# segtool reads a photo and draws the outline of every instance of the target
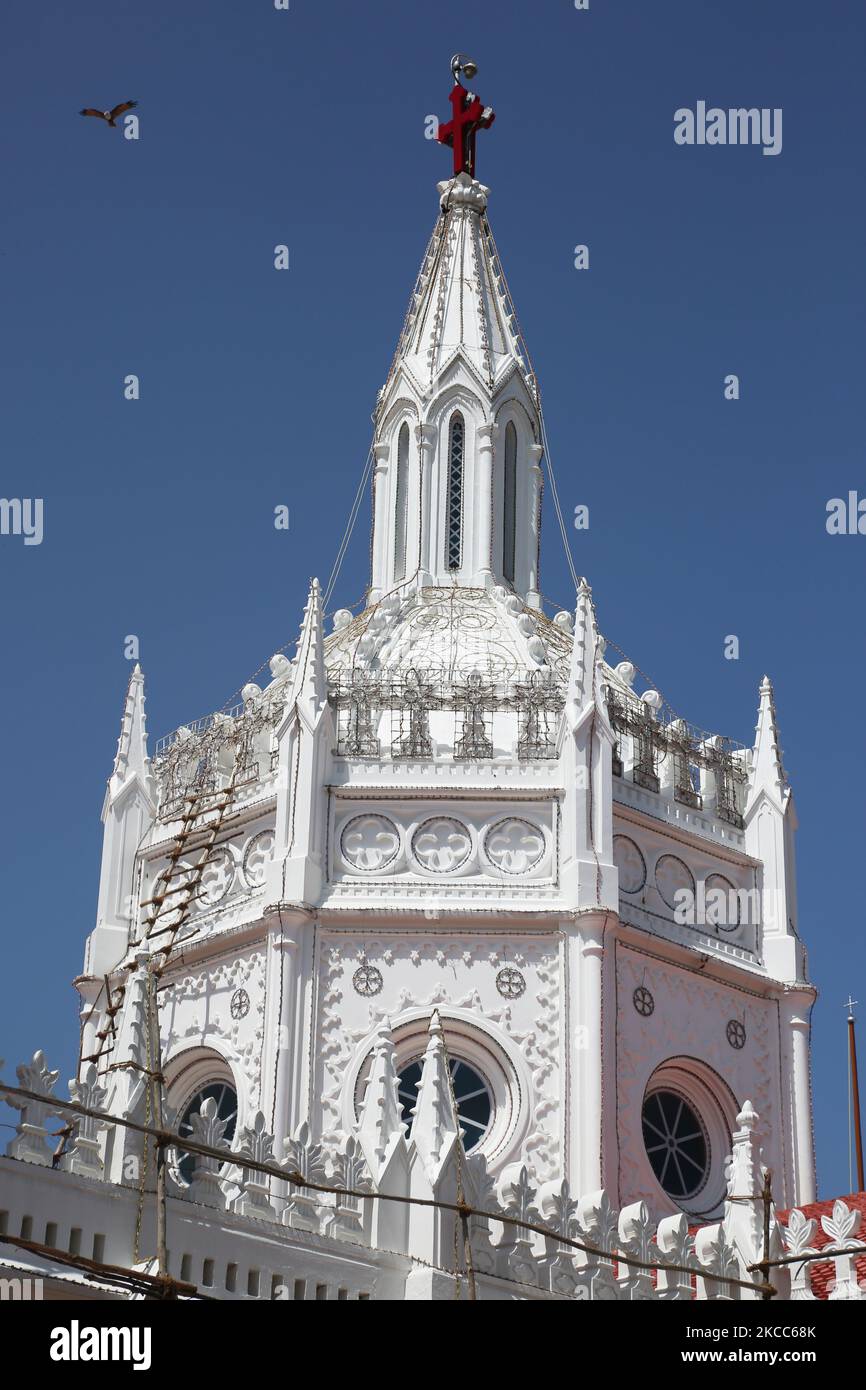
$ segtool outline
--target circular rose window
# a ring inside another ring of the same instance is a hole
[[[677,1201],[689,1198],[699,1191],[706,1181],[709,1167],[709,1145],[704,1127],[696,1112],[683,1096],[672,1090],[659,1090],[648,1095],[644,1103],[642,1118],[643,1137],[648,1158],[661,1187],[672,1198]]]
[[[478,1071],[460,1058],[451,1057],[450,1066],[454,1098],[459,1124],[464,1132],[464,1148],[468,1153],[479,1144],[488,1132],[493,1111],[493,1102],[489,1086]],[[401,1069],[398,1076],[398,1093],[402,1106],[402,1119],[409,1127],[410,1133],[422,1068],[421,1060],[416,1060]]]

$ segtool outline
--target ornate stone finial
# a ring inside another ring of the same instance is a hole
[[[821,1215],[822,1228],[831,1241],[835,1267],[835,1280],[829,1294],[829,1300],[861,1300],[864,1295],[858,1281],[856,1264],[857,1258],[858,1235],[863,1215],[859,1210],[849,1208],[844,1201],[838,1199],[833,1204],[832,1215]],[[824,1247],[821,1254],[826,1254],[828,1248]]]
[[[353,1135],[342,1135],[331,1162],[330,1177],[335,1186],[355,1192],[372,1192],[369,1171],[359,1142]],[[333,1233],[342,1238],[358,1239],[364,1227],[364,1217],[359,1196],[338,1195],[336,1203],[336,1215]]]
[[[324,1151],[321,1144],[312,1141],[308,1124],[305,1120],[296,1129],[293,1136],[283,1140],[284,1164],[288,1171],[296,1174],[310,1184],[324,1184],[328,1178]],[[318,1231],[320,1226],[320,1214],[321,1198],[317,1196],[314,1188],[293,1183],[290,1189],[291,1195],[288,1205],[283,1214],[283,1223],[298,1229]]]
[[[191,1200],[207,1205],[225,1207],[225,1196],[219,1176],[222,1165],[219,1159],[208,1155],[193,1153],[194,1165],[193,1174],[187,1194]],[[229,1147],[223,1138],[229,1121],[218,1118],[216,1099],[208,1096],[201,1104],[199,1111],[190,1115],[189,1122],[192,1139],[208,1147],[225,1149],[228,1158]]]
[[[48,1136],[46,1121],[59,1113],[54,1103],[54,1088],[59,1076],[59,1071],[50,1071],[47,1066],[43,1050],[37,1050],[29,1064],[21,1064],[16,1068],[19,1086],[23,1089],[36,1093],[41,1099],[37,1101],[9,1095],[6,1102],[13,1108],[22,1111],[16,1134],[9,1144],[7,1150],[8,1156],[45,1166],[51,1165],[52,1154],[46,1142]]]
[[[259,1110],[253,1117],[252,1124],[240,1130],[236,1159],[242,1166],[240,1185],[241,1190],[233,1205],[236,1213],[260,1219],[276,1220],[276,1213],[270,1198],[270,1178],[257,1170],[245,1165],[244,1160],[255,1163],[268,1164],[275,1162],[272,1134],[267,1130],[265,1117]]]
[[[817,1224],[814,1218],[807,1219],[802,1211],[794,1208],[789,1214],[787,1226],[781,1229],[788,1254],[808,1256],[817,1252],[813,1243]],[[811,1285],[811,1262],[804,1258],[803,1264],[791,1264],[791,1301],[812,1301],[816,1298]]]
[[[102,1177],[103,1161],[100,1149],[99,1138],[105,1127],[105,1122],[88,1116],[75,1116],[73,1136],[66,1150],[64,1166],[67,1170],[94,1177]],[[99,1084],[97,1067],[91,1063],[82,1069],[80,1080],[69,1080],[70,1099],[87,1109],[100,1110],[104,1108],[107,1091]]]
[[[487,207],[490,189],[476,180],[463,173],[452,179],[439,182],[436,186],[440,196],[440,206],[444,211],[453,206],[462,207],[479,214],[483,213]]]

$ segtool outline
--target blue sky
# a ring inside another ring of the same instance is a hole
[[[576,566],[591,579],[602,628],[694,723],[751,742],[761,675],[771,674],[799,816],[800,923],[821,997],[814,1014],[815,1121],[821,1193],[848,1191],[844,1001],[850,988],[866,1002],[866,950],[859,890],[864,838],[864,761],[858,711],[864,677],[863,610],[866,537],[826,534],[826,500],[866,486],[863,464],[864,303],[862,97],[866,19],[850,0],[666,0],[512,3],[292,0],[288,14],[264,0],[17,2],[5,14],[2,114],[4,189],[0,268],[6,325],[0,343],[2,495],[45,499],[44,543],[0,536],[5,940],[0,1049],[10,1066],[41,1045],[66,1078],[74,1069],[78,999],[71,987],[95,913],[104,783],[113,757],[126,681],[125,635],[140,637],[151,737],[220,706],[276,649],[295,637],[310,574],[329,575],[370,440],[370,418],[437,208],[435,181],[448,175],[450,154],[423,137],[426,115],[447,115],[450,53],[468,51],[481,65],[474,87],[498,112],[494,128],[478,137],[479,176],[492,187],[490,216],[540,382],[563,507],[590,506],[590,530],[571,533]],[[695,103],[783,108],[783,152],[675,145],[672,113]],[[551,508],[547,505],[541,587],[562,606],[574,602]],[[368,511],[364,509],[342,572],[334,606],[357,601],[367,581]],[[76,112],[129,98],[140,101],[137,143]],[[274,244],[290,246],[291,270],[273,270]],[[125,374],[140,375],[141,400],[123,400]],[[573,269],[575,244],[590,245],[590,271]],[[723,400],[726,374],[740,376],[740,400]],[[277,504],[291,508],[287,534],[271,524]],[[740,660],[723,659],[726,635],[740,637]]]

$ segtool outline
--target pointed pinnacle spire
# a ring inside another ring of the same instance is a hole
[[[312,578],[297,647],[292,695],[292,702],[296,701],[315,722],[327,699],[327,680],[324,659],[324,635],[321,590],[318,579]]]
[[[444,1036],[438,1010],[434,1010],[428,1030],[428,1042],[422,1063],[422,1071],[413,1118],[411,1138],[428,1164],[435,1166],[439,1164],[444,1152],[459,1132],[453,1105]]]
[[[398,1093],[398,1079],[396,1069],[396,1052],[392,1037],[390,1019],[384,1018],[377,1031],[369,1078],[361,1112],[361,1119],[357,1129],[357,1134],[372,1172],[382,1167],[388,1149],[394,1137],[405,1133]]]
[[[769,679],[765,674],[760,687],[760,699],[755,743],[753,753],[750,792],[752,797],[762,788],[773,792],[779,800],[783,799],[788,784],[782,761],[773,688]]]
[[[567,699],[579,711],[583,709],[594,699],[596,692],[596,671],[598,647],[598,632],[590,588],[585,579],[581,578],[577,593],[574,628],[574,638]]]
[[[144,675],[137,661],[130,676],[125,699],[120,734],[110,782],[110,791],[113,796],[123,786],[130,774],[137,773],[144,779],[149,778],[149,766],[145,712]]]

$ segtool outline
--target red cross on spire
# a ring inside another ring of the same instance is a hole
[[[455,55],[452,66],[455,82],[449,97],[452,107],[452,120],[438,127],[437,141],[453,148],[454,176],[464,172],[473,179],[475,174],[475,142],[477,130],[489,128],[496,117],[492,108],[483,106],[480,99],[461,85],[458,74],[464,70],[470,79],[475,75],[477,68],[475,64],[461,55]]]

